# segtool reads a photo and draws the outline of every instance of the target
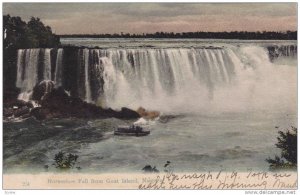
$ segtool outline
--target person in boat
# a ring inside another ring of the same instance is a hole
[[[130,125],[129,128],[130,130],[135,131],[142,131],[142,128],[140,126]]]

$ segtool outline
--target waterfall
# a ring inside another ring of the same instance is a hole
[[[57,52],[56,64],[55,71],[54,81],[56,85],[56,86],[60,86],[62,85],[63,67],[63,49],[59,48]]]
[[[44,62],[44,66],[43,79],[46,80],[51,80],[51,49],[47,49],[49,48],[45,49]]]
[[[107,57],[104,57],[100,58],[101,65],[102,64],[103,64],[104,70],[103,74],[104,82],[105,100],[105,104],[110,104],[108,103],[112,100],[114,100],[114,95],[117,91],[116,86],[117,73],[116,73],[112,63],[111,62]],[[120,72],[119,74],[121,74]]]
[[[38,61],[39,57],[40,49],[28,49],[24,50],[22,49],[18,51],[17,68],[17,72],[16,87],[17,87],[21,89],[21,93],[19,94],[18,99],[21,99],[25,101],[29,101],[31,97],[31,91],[38,81]]]
[[[84,59],[85,75],[85,89],[86,95],[85,99],[87,102],[91,102],[91,93],[90,88],[89,73],[89,51],[88,49],[84,49]]]
[[[100,58],[100,62],[103,66],[104,90],[104,94],[105,100],[108,105],[116,108],[125,105],[146,104],[147,101],[155,99],[155,101],[165,99],[170,96],[181,96],[183,90],[191,87],[198,88],[207,87],[211,92],[217,86],[228,85],[235,78],[234,65],[230,59],[230,49],[182,49],[171,48],[169,49],[107,49],[105,53],[99,52]],[[86,80],[86,88],[89,85],[88,80]]]
[[[279,59],[288,57],[289,58],[297,58],[297,45],[272,45],[267,47],[269,55],[270,60],[272,61],[276,60],[275,61]]]
[[[16,86],[20,88],[22,92],[29,92],[37,83],[39,78],[46,80],[51,80],[51,67],[55,68],[52,77],[57,86],[61,86],[87,102],[98,103],[102,106],[117,108],[125,106],[135,109],[140,106],[161,110],[170,110],[183,109],[191,107],[203,110],[207,107],[213,107],[231,109],[243,109],[247,104],[252,105],[256,104],[260,96],[265,100],[272,97],[276,99],[283,93],[292,93],[284,89],[290,86],[282,86],[278,89],[268,89],[276,83],[280,86],[283,80],[290,83],[295,79],[292,67],[274,65],[270,57],[271,49],[257,46],[244,46],[240,47],[230,46],[231,47],[213,48],[139,48],[77,49],[70,50],[59,48],[56,56],[51,56],[51,49],[20,49],[18,53]],[[282,55],[295,56],[296,46],[286,47],[287,53],[282,49]],[[289,73],[288,79],[277,76]],[[268,102],[263,101],[259,106],[268,105]],[[39,62],[39,57],[43,56],[43,63]],[[28,94],[22,97],[30,98]],[[56,62],[52,67],[51,62]],[[44,50],[44,56],[40,54]],[[295,94],[290,94],[293,98]],[[254,103],[249,103],[255,99]]]
[[[16,87],[20,88],[21,92],[19,95],[18,99],[21,99],[25,101],[29,101],[31,97],[32,91],[35,85],[39,83],[39,77],[41,80],[50,81],[51,79],[51,50],[53,49],[48,48],[46,49],[19,49],[17,57],[17,72]],[[62,52],[62,48],[58,53],[58,57]],[[42,60],[39,58],[43,57]],[[60,76],[59,80],[62,78]],[[42,61],[42,63],[39,62]],[[41,71],[38,70],[41,69]]]
[[[23,87],[23,79],[24,75],[23,77],[24,67],[24,54],[25,50],[21,49],[18,50],[17,59],[17,74],[16,87],[21,88]]]
[[[30,90],[32,90],[38,81],[38,61],[39,57],[40,49],[28,49],[24,50],[19,50],[18,52],[17,67],[17,77],[16,86],[20,88],[22,92]]]

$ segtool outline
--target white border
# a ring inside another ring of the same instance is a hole
[[[3,190],[1,187],[1,193],[6,195],[10,195],[10,193],[16,194],[35,195],[46,194],[44,195],[61,194],[91,194],[95,195],[104,194],[129,193],[132,195],[141,195],[141,193],[146,195],[154,193],[160,194],[165,193],[171,193],[175,195],[183,193],[194,194],[204,194],[213,195],[222,193],[223,194],[228,195],[245,194],[245,190],[200,190],[202,191],[194,190],[171,190],[173,191],[167,190],[151,190],[142,191],[138,190]],[[248,0],[241,1],[237,0],[226,1],[222,0],[212,0],[208,1],[200,0],[189,0],[185,1],[163,0],[162,1],[158,0],[145,1],[139,0],[101,0],[103,1],[93,0],[82,1],[78,0],[62,0],[64,1],[54,0],[51,1],[47,0],[32,0],[28,1],[24,0],[15,0],[11,1],[7,0],[2,0],[0,5],[2,16],[3,14],[3,9],[2,7],[3,3],[19,3],[17,2],[24,3],[39,3],[43,2],[66,3],[92,3],[111,2],[115,3],[122,2],[130,2],[147,3],[145,2],[156,3],[154,2],[160,3],[164,2],[171,3],[289,3],[287,2],[297,3],[298,11],[299,9],[299,4],[297,0],[277,1],[279,0],[267,0],[263,1],[255,0],[250,1]],[[1,51],[0,58],[1,62],[0,87],[2,94],[0,97],[1,103],[0,102],[1,115],[0,117],[2,122],[3,118],[3,71],[2,73],[3,67],[3,34],[1,29],[0,33],[1,37],[0,44],[1,44],[0,51]],[[0,174],[1,172],[0,182],[2,185],[2,176],[3,172],[2,168],[3,160],[3,143],[1,140],[1,148],[0,152],[1,158],[1,165]],[[3,123],[1,122],[0,131],[0,135],[2,141],[3,139]],[[3,17],[1,17],[0,22],[3,29]],[[297,29],[299,30],[299,10],[298,12],[298,25]],[[299,68],[299,59],[300,55],[298,51],[298,66]],[[298,89],[298,104],[299,102],[299,87]],[[257,194],[259,194],[260,190],[256,190]],[[299,45],[299,39],[298,37],[297,45]],[[299,76],[300,71],[298,67],[298,74]],[[300,121],[298,116],[298,124],[300,124],[299,121]],[[299,86],[299,79],[298,81],[298,88]],[[298,107],[298,114],[299,112],[299,105]],[[299,143],[298,145],[298,152],[299,150]],[[299,190],[297,190],[296,193],[297,194]],[[299,180],[298,185],[299,187]],[[299,166],[298,169],[299,172]]]

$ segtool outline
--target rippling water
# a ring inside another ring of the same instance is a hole
[[[4,123],[4,172],[45,172],[44,165],[49,165],[49,171],[59,171],[51,165],[54,161],[54,155],[60,151],[73,153],[79,155],[77,166],[81,166],[83,172],[140,172],[146,164],[155,165],[161,172],[165,162],[170,160],[175,171],[195,171],[244,170],[250,169],[259,170],[268,170],[268,165],[265,159],[279,153],[275,147],[277,132],[276,125],[281,129],[287,128],[291,125],[296,125],[296,115],[278,113],[274,114],[258,113],[246,114],[222,114],[214,116],[194,115],[183,115],[167,120],[158,120],[145,126],[151,131],[150,135],[145,137],[121,137],[113,135],[113,130],[119,125],[129,124],[134,121],[124,121],[116,119],[87,120],[71,119],[59,119],[41,122],[30,119],[16,123],[8,122]]]

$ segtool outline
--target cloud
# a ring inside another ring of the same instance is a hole
[[[32,16],[39,17],[48,25],[58,33],[113,33],[126,32],[137,33],[159,31],[173,31],[177,32],[188,31],[196,31],[204,29],[207,31],[254,30],[293,30],[297,29],[297,3],[3,3],[3,13],[21,17],[27,20]]]

